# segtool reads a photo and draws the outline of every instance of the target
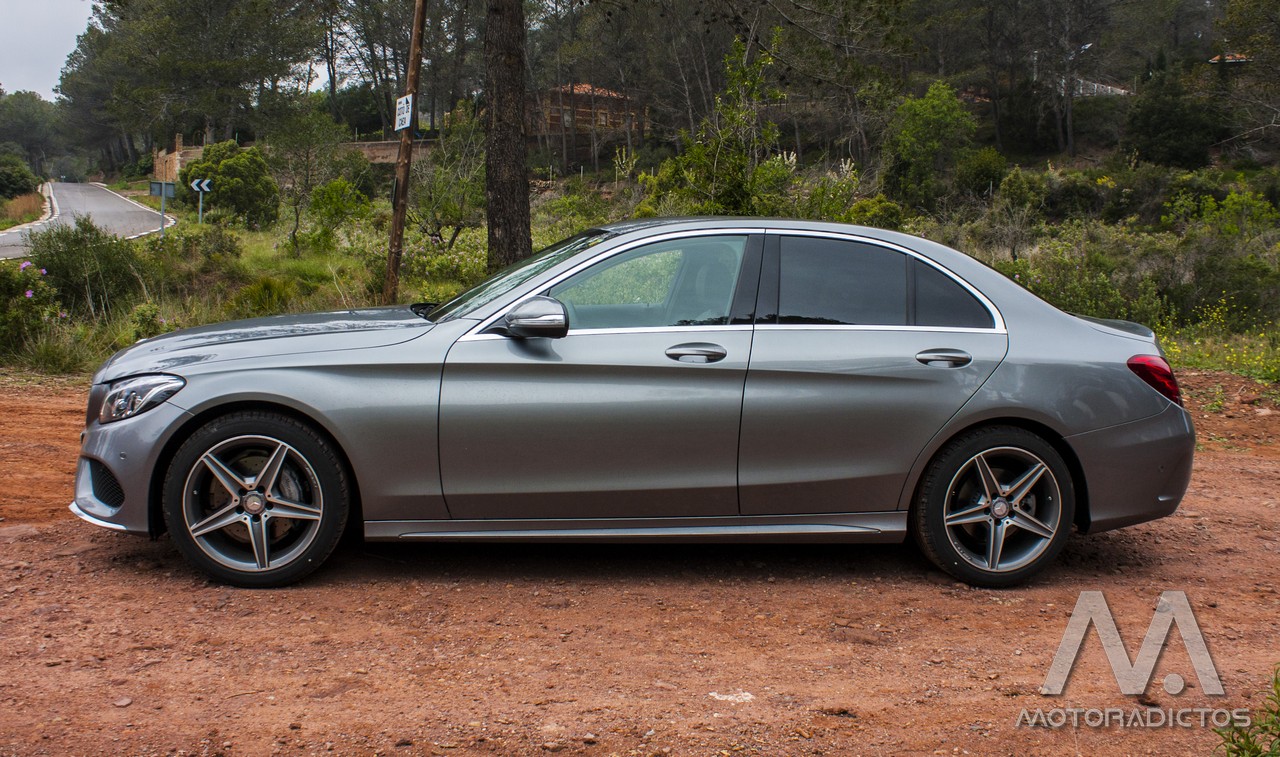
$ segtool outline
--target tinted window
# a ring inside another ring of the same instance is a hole
[[[958,283],[930,265],[916,260],[915,298],[916,302],[916,324],[923,326],[962,327],[973,328],[992,328],[994,324],[991,314],[977,299]]]
[[[905,325],[907,321],[907,256],[891,250],[850,241],[804,237],[783,237],[780,242],[779,324],[800,324]]]
[[[746,236],[716,236],[679,239],[647,245],[615,256],[573,276],[550,290],[549,294],[565,303],[570,315],[570,327],[575,329],[652,327],[727,324],[732,300],[745,248]]]

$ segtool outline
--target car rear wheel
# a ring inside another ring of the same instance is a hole
[[[343,531],[349,512],[349,490],[345,469],[331,443],[307,425],[283,415],[265,412],[240,412],[217,418],[198,429],[179,449],[170,464],[164,486],[163,509],[168,531],[189,562],[219,581],[245,587],[277,586],[297,581],[317,568],[333,551]]]
[[[988,587],[1012,586],[1025,581],[1055,559],[1064,546],[1074,519],[1075,497],[1071,477],[1060,454],[1048,442],[1028,430],[1012,427],[988,427],[961,436],[942,449],[926,469],[912,512],[912,530],[922,551],[936,566],[967,583]]]

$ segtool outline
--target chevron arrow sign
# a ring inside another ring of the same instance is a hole
[[[195,179],[189,184],[194,191],[202,193],[211,191],[212,183],[210,179]]]

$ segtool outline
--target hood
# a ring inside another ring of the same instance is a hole
[[[362,349],[392,345],[414,339],[430,330],[435,325],[416,315],[407,306],[266,317],[208,325],[177,331],[141,341],[117,353],[94,376],[95,384],[132,375],[165,372],[182,374],[185,368],[228,360],[338,350]]]

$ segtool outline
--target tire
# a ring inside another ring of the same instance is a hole
[[[305,423],[277,413],[250,411],[234,413],[212,420],[194,432],[177,451],[166,472],[162,504],[166,526],[177,547],[194,566],[220,582],[250,588],[274,587],[296,582],[315,570],[330,556],[344,530],[350,508],[348,474],[332,443]]]
[[[939,568],[970,585],[996,588],[1021,584],[1053,562],[1064,546],[1074,523],[1075,493],[1071,476],[1060,454],[1046,440],[1023,428],[995,426],[979,429],[960,436],[941,449],[924,472],[911,512],[910,527],[923,554]]]

